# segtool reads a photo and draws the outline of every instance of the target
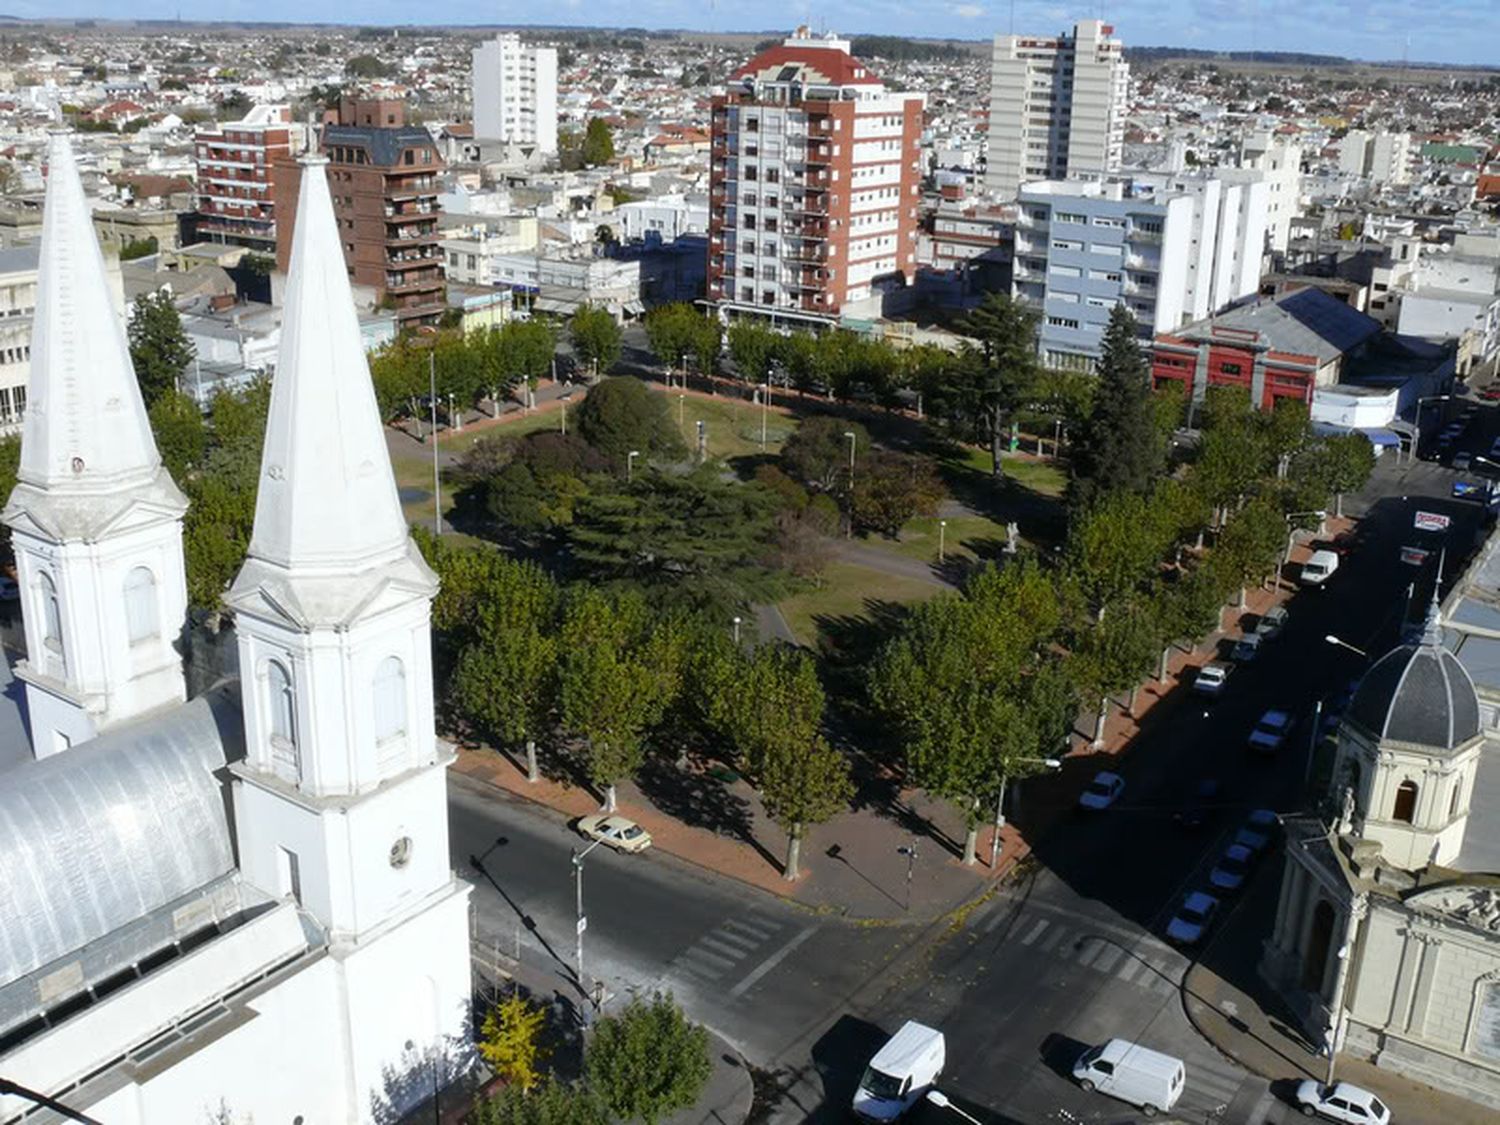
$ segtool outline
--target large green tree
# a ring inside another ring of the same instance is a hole
[[[636,450],[645,459],[677,460],[686,455],[686,447],[670,413],[665,397],[634,377],[621,376],[604,379],[592,387],[573,414],[578,434],[608,459],[613,470],[625,475],[629,453]]]
[[[590,166],[600,166],[608,164],[614,160],[615,154],[612,130],[605,120],[596,117],[589,119],[581,144],[581,155],[583,163]]]
[[[151,293],[142,293],[134,302],[128,328],[130,354],[146,405],[150,408],[162,395],[176,390],[194,358],[195,350],[182,325],[180,316],[169,291],[164,289]]]
[[[657,603],[727,611],[774,592],[774,577],[764,564],[773,536],[775,500],[761,485],[724,480],[711,466],[685,474],[638,471],[631,482],[590,492],[576,506],[567,536],[573,557],[591,579],[645,589]]]
[[[828,415],[815,415],[804,420],[784,443],[780,455],[781,464],[789,475],[817,491],[830,492],[847,489],[850,477],[851,451],[857,469],[859,458],[869,455],[870,437],[864,426],[857,422]],[[851,444],[849,434],[853,434],[853,450]]]
[[[586,1086],[565,1084],[550,1075],[530,1090],[518,1085],[506,1085],[492,1097],[479,1099],[466,1119],[470,1125],[607,1125],[608,1118],[604,1108]]]
[[[961,329],[977,345],[962,352],[955,363],[945,369],[943,381],[929,390],[930,409],[958,428],[968,438],[987,443],[992,454],[994,475],[1001,476],[1003,444],[1012,413],[1033,398],[1040,369],[1036,351],[1038,314],[1028,306],[1004,294],[990,294],[965,318]]]
[[[657,993],[648,1000],[635,995],[619,1014],[605,1017],[596,1023],[584,1055],[589,1087],[604,1104],[612,1120],[622,1122],[642,1121],[646,1125],[655,1125],[661,1118],[694,1105],[712,1073],[708,1031],[690,1022],[671,996]]]
[[[729,354],[740,377],[750,383],[763,383],[769,375],[772,365],[785,351],[784,337],[757,321],[741,319],[730,325],[727,335]]]
[[[687,356],[695,361],[700,371],[711,372],[716,365],[721,335],[721,328],[716,317],[701,312],[685,301],[660,306],[646,315],[645,324],[649,345],[660,363],[669,368],[677,368]]]
[[[894,539],[908,521],[918,515],[935,516],[945,491],[933,461],[927,457],[887,450],[876,450],[863,460],[855,477],[851,511],[855,525],[877,531]]]
[[[1139,347],[1136,318],[1119,304],[1112,311],[1103,339],[1092,408],[1081,433],[1071,446],[1070,498],[1076,510],[1085,508],[1103,494],[1122,491],[1145,495],[1157,484],[1165,470],[1165,444],[1157,427],[1151,391],[1149,366]]]
[[[606,374],[619,359],[622,347],[622,334],[620,326],[609,311],[598,306],[586,305],[577,310],[569,320],[569,334],[574,351],[584,364],[591,365],[598,374]]]

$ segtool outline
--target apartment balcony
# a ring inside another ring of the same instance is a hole
[[[825,263],[828,259],[828,255],[821,247],[813,244],[804,243],[799,246],[787,246],[784,255],[790,261],[814,263]]]
[[[811,138],[830,137],[834,131],[831,120],[825,117],[816,117],[808,119],[807,134]]]
[[[1017,227],[1042,233],[1046,233],[1050,228],[1050,220],[1036,218],[1023,210],[1017,221]]]
[[[1129,242],[1161,246],[1163,239],[1162,231],[1148,231],[1137,228],[1131,228],[1126,235]]]
[[[426,227],[400,226],[387,226],[386,239],[388,244],[409,242],[422,243],[436,243],[441,237],[434,224]]]
[[[403,223],[430,217],[438,212],[438,208],[435,202],[431,202],[384,207],[384,214],[388,222]]]
[[[1156,257],[1148,257],[1137,254],[1128,254],[1125,259],[1125,265],[1131,270],[1154,273],[1160,273],[1160,259]]]
[[[388,295],[395,296],[422,292],[441,287],[444,279],[441,271],[433,270],[421,274],[399,273],[387,273],[385,291]]]
[[[396,251],[387,251],[387,264],[389,269],[406,270],[441,261],[443,256],[441,250],[434,245]]]

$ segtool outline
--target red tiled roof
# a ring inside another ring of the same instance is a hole
[[[473,137],[473,123],[465,122],[467,123],[455,123],[447,125],[445,129],[448,135],[454,137]]]
[[[820,74],[830,83],[836,85],[880,84],[881,80],[863,62],[840,50],[826,47],[781,45],[769,48],[753,57],[731,75],[731,81],[790,65],[802,65]]]

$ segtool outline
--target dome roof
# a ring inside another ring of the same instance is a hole
[[[1465,667],[1439,641],[1435,619],[1431,619],[1421,641],[1395,648],[1375,663],[1364,676],[1351,703],[1347,717],[1380,741],[1394,741],[1447,750],[1463,745],[1480,733],[1480,715],[1476,691]]]

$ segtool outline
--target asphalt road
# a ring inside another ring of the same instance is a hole
[[[802,910],[661,855],[621,857],[597,848],[585,861],[586,969],[604,982],[612,1004],[632,988],[671,990],[689,1011],[773,1075],[778,1088],[767,1121],[842,1120],[864,1060],[905,1018],[919,1018],[944,1030],[949,1048],[944,1087],[971,1115],[984,1122],[1134,1121],[1130,1107],[1078,1090],[1066,1073],[1082,1046],[1119,1034],[1183,1056],[1190,1075],[1181,1110],[1254,1125],[1291,1119],[1265,1086],[1214,1053],[1185,1021],[1178,989],[1189,958],[1161,940],[1163,926],[1185,891],[1200,884],[1229,835],[1250,808],[1301,808],[1313,703],[1361,672],[1365,660],[1322,640],[1330,632],[1377,656],[1397,640],[1414,581],[1413,613],[1418,619],[1430,593],[1436,559],[1419,571],[1400,562],[1399,547],[1420,539],[1410,528],[1416,508],[1452,516],[1447,575],[1458,573],[1481,515],[1480,505],[1448,498],[1454,473],[1427,462],[1399,468],[1388,461],[1348,511],[1365,511],[1362,544],[1324,589],[1299,593],[1291,603],[1291,622],[1255,664],[1239,670],[1205,717],[1200,699],[1169,700],[1120,768],[1128,783],[1119,805],[1100,816],[1074,818],[1037,843],[1038,873],[949,926],[859,926]],[[551,974],[559,996],[572,999],[575,918],[569,852],[578,839],[559,818],[454,778],[450,806],[453,865],[476,885],[476,938]],[[1248,752],[1244,740],[1261,712],[1272,705],[1292,709],[1300,718],[1281,753],[1269,759]],[[1172,820],[1202,778],[1218,779],[1223,797],[1202,829],[1188,832]],[[1221,925],[1269,925],[1269,919],[1236,916],[1226,909]],[[1487,447],[1492,410],[1466,445]],[[939,1121],[946,1113],[927,1106],[917,1119]],[[1275,879],[1274,859],[1258,878]]]

